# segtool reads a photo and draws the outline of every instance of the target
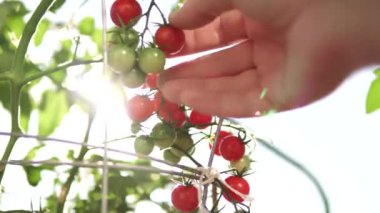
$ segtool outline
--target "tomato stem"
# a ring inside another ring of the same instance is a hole
[[[179,150],[180,151],[186,155],[195,165],[199,167],[203,167],[202,164],[201,164],[192,157],[187,151],[188,150],[184,150],[179,147],[175,145],[172,146],[172,147]],[[190,150],[192,147],[194,146],[190,147]]]
[[[151,11],[155,3],[154,0],[152,0],[147,10],[142,16],[143,17],[144,15],[146,19],[145,21],[145,25],[143,29],[143,30],[140,35],[141,41],[141,48],[145,47],[144,46],[144,38],[145,34],[148,29],[149,20]]]
[[[263,139],[257,138],[256,139],[257,141],[266,148],[268,149],[295,167],[301,172],[314,184],[318,191],[319,195],[320,195],[324,205],[325,211],[325,213],[330,213],[330,207],[328,199],[326,194],[322,186],[319,182],[317,178],[304,166],[300,163],[295,160],[268,142]]]
[[[42,0],[34,12],[29,20],[26,24],[22,34],[20,42],[16,50],[16,51],[12,64],[12,69],[20,79],[22,78],[23,74],[22,74],[24,66],[25,58],[26,53],[30,42],[32,37],[34,34],[41,19],[53,2],[55,0]]]
[[[94,63],[98,63],[103,62],[103,59],[99,59],[97,60],[75,60],[62,65],[36,74],[28,77],[23,80],[23,81],[19,84],[24,85],[32,81],[40,78],[54,73],[65,69],[74,66],[85,65]]]
[[[161,10],[160,8],[154,0],[153,1],[152,0],[153,4],[156,8],[160,14],[163,22],[165,26],[166,25],[168,24],[164,14]]]
[[[19,137],[18,135],[14,135],[21,133],[21,130],[18,121],[19,123],[19,107],[20,101],[21,87],[17,86],[14,82],[10,82],[10,98],[11,120],[11,133],[16,133],[11,135],[10,136],[10,137],[4,153],[2,157],[2,161],[6,161],[8,160],[15,145]],[[5,172],[6,166],[6,164],[0,164],[1,165],[0,170],[0,185],[1,183]]]
[[[62,185],[60,194],[59,195],[56,210],[57,213],[63,212],[67,196],[69,192],[74,179],[77,174],[79,170],[79,167],[75,166],[69,171],[69,175],[66,180],[64,184]],[[94,113],[89,112],[89,115],[88,122],[85,135],[84,137],[83,144],[78,155],[79,156],[75,158],[74,162],[79,162],[83,161],[84,158],[89,149],[88,148],[85,144],[87,144],[88,143],[91,127],[93,123],[94,119]]]

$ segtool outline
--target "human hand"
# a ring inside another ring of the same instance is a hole
[[[274,109],[281,111],[297,108],[313,102],[330,93],[354,70],[362,66],[379,60],[380,38],[377,24],[379,3],[373,0],[358,1],[324,0],[315,2],[304,0],[291,1],[263,0],[187,0],[182,9],[170,17],[171,24],[179,28],[186,29],[186,45],[179,55],[195,53],[220,47],[228,47],[190,62],[171,67],[160,76],[160,90],[168,100],[187,105],[207,114],[234,117],[249,117]],[[262,96],[264,89],[267,93]]]

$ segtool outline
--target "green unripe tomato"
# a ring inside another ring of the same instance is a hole
[[[132,28],[128,29],[124,34],[124,40],[126,44],[134,49],[138,46],[139,41],[140,41],[138,32]]]
[[[129,72],[123,73],[122,75],[122,79],[123,85],[129,88],[137,88],[143,85],[145,81],[146,75],[145,73],[140,70],[136,67],[135,67]]]
[[[172,148],[171,147],[171,152],[175,155],[179,157],[181,157],[185,155],[185,153],[180,150],[182,150],[188,152],[190,155],[192,150],[190,150],[194,143],[191,137],[187,132],[179,131],[178,133],[177,131],[177,136],[175,139],[175,141]],[[178,147],[180,149],[178,149],[174,147]]]
[[[135,139],[134,146],[135,152],[139,154],[148,155],[153,151],[154,147],[154,143],[149,136],[143,135],[141,136],[140,136]]]
[[[133,122],[131,126],[131,131],[133,134],[137,134],[141,129],[141,124],[137,122]]]
[[[136,56],[135,51],[131,48],[124,45],[110,45],[108,51],[107,55],[108,57],[108,64],[112,69],[114,72],[119,73],[126,73],[131,71],[135,64]]]
[[[249,157],[249,156],[246,155],[244,156],[240,159],[236,161],[231,161],[230,163],[230,167],[237,170],[238,172],[242,172],[248,170],[250,168],[251,160]]]
[[[142,49],[139,55],[139,61],[138,63],[141,70],[146,73],[159,73],[164,70],[165,62],[165,56],[163,52],[160,49],[156,48],[146,48]]]
[[[164,149],[163,156],[164,160],[172,163],[176,163],[175,164],[180,162],[181,158],[182,157],[179,157],[173,154],[171,150],[172,149],[166,149],[165,151]]]
[[[169,147],[173,145],[175,136],[175,132],[174,128],[169,125],[163,123],[159,123],[154,126],[150,135],[150,136],[154,142],[155,145],[161,149],[164,149]]]

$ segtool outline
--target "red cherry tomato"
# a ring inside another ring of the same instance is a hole
[[[155,41],[159,48],[167,54],[174,54],[178,52],[184,47],[185,41],[185,36],[183,31],[170,25],[163,25],[158,28],[158,29],[155,34]]]
[[[114,24],[120,27],[124,25],[128,25],[132,19],[139,17],[142,13],[142,10],[140,4],[135,0],[117,0],[112,4],[110,12],[111,18]]]
[[[215,150],[215,155],[221,156],[220,151],[220,146],[222,142],[224,139],[224,138],[232,136],[233,135],[229,132],[221,130],[219,134],[219,135],[216,146],[217,146]],[[213,145],[214,138],[213,137],[209,144],[209,148],[212,149],[212,145]]]
[[[229,177],[225,179],[225,182],[234,189],[239,192],[245,195],[248,195],[250,191],[250,187],[248,182],[243,178],[239,176],[229,176]],[[232,202],[232,199],[236,202],[240,203],[244,201],[244,199],[235,193],[230,190],[231,189],[226,188],[226,192],[223,193],[223,196],[227,201]]]
[[[165,100],[161,95],[161,93],[157,92],[154,97],[153,102],[153,107],[159,116],[166,122],[171,124],[176,127],[180,127],[185,123],[186,119],[186,114],[178,104]]]
[[[239,138],[235,136],[230,136],[232,137],[227,137],[221,142],[220,149],[220,153],[223,158],[229,161],[236,161],[240,159],[244,156],[245,150],[245,145]]]
[[[194,210],[198,207],[199,203],[198,198],[198,193],[197,189],[193,186],[192,185],[188,186],[184,185],[179,185],[174,188],[174,189],[171,194],[171,200],[174,207],[178,210],[184,212],[190,212]]]
[[[127,113],[130,118],[135,122],[142,122],[148,119],[152,114],[154,110],[152,101],[148,98],[145,96],[136,95],[127,102]]]
[[[201,113],[195,110],[192,110],[192,112],[190,114],[189,120],[191,124],[195,125],[198,129],[203,129],[207,127],[207,124],[210,124],[212,120],[212,116]]]
[[[157,82],[159,75],[160,74],[148,74],[145,79],[145,86],[151,89],[157,89]]]

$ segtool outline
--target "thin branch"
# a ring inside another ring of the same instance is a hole
[[[145,21],[145,25],[141,34],[140,35],[141,43],[141,47],[145,46],[144,45],[144,36],[146,32],[148,29],[149,20],[150,16],[150,13],[155,3],[154,0],[151,0],[151,2],[147,10],[142,16],[143,17],[144,15],[146,19]]]
[[[59,196],[57,205],[56,212],[63,212],[67,196],[69,192],[74,179],[77,174],[79,170],[79,168],[77,167],[73,167],[70,171],[68,176],[65,182],[61,188],[61,191]],[[87,127],[83,142],[83,144],[81,148],[78,156],[75,160],[75,162],[82,162],[88,150],[87,146],[84,145],[88,143],[91,127],[92,126],[94,119],[94,115],[95,114],[91,113],[89,115]]]
[[[63,64],[62,65],[36,74],[26,78],[21,82],[21,85],[24,85],[32,81],[37,79],[54,73],[73,66],[83,65],[95,63],[99,63],[103,61],[103,59],[100,59],[96,60],[77,60]]]
[[[162,11],[155,1],[154,0],[152,1],[154,5],[160,14],[161,17],[163,21],[164,25],[167,25],[167,22],[163,12]]]
[[[266,141],[262,139],[258,138],[256,138],[257,141],[266,148],[268,149],[289,163],[295,167],[300,171],[306,175],[316,187],[320,195],[324,205],[325,211],[325,213],[330,213],[330,207],[328,199],[326,194],[323,188],[315,176],[304,166],[283,152]]]
[[[40,165],[63,166],[72,166],[84,168],[98,168],[100,169],[106,166],[110,169],[126,170],[133,171],[142,171],[150,173],[166,174],[194,179],[199,179],[198,175],[186,174],[186,173],[169,170],[161,169],[156,167],[148,166],[137,165],[119,164],[121,163],[115,164],[109,164],[105,165],[102,163],[81,162],[71,162],[63,161],[45,160],[38,161],[20,160],[10,160],[8,161],[0,161],[1,164],[20,165],[22,166],[27,165]]]
[[[60,139],[48,137],[42,137],[42,136],[26,134],[18,133],[0,132],[0,135],[11,136],[13,135],[19,137],[27,138],[31,138],[44,141],[49,141],[69,144],[82,146],[83,145],[89,148],[98,149],[104,149],[104,147],[102,146],[93,145],[89,144],[84,144],[80,142],[70,141],[71,140]],[[163,160],[155,158],[149,156],[136,153],[129,152],[116,149],[108,148],[108,152],[109,151],[117,153],[124,154],[149,160],[155,161],[160,163],[167,164],[165,165],[176,167],[180,169],[189,171],[190,172],[199,174],[200,172],[196,169],[186,166],[180,164],[176,164]]]

